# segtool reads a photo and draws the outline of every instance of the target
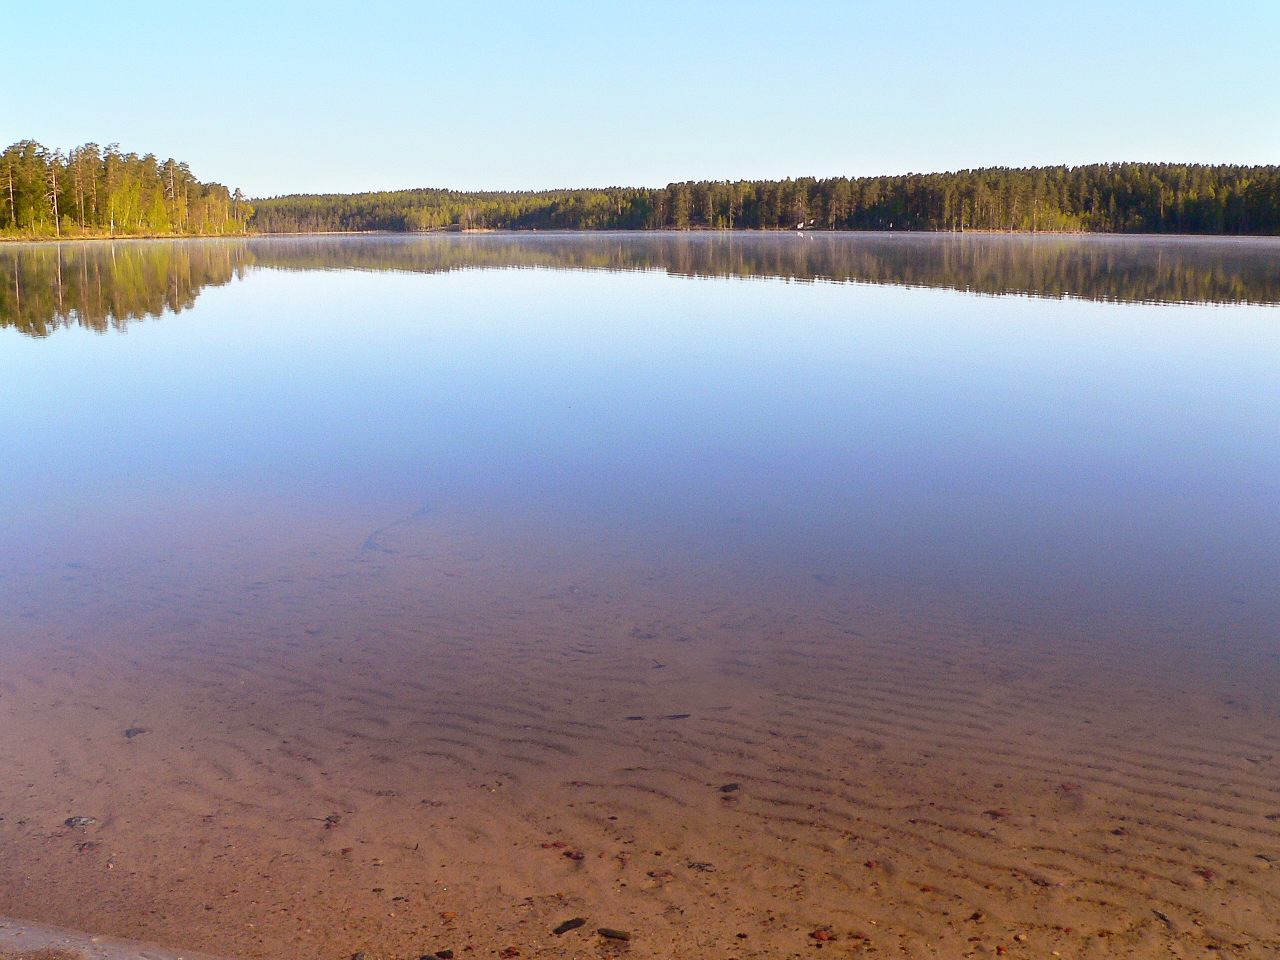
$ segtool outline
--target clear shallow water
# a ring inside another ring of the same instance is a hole
[[[1249,872],[1279,842],[1280,606],[1280,242],[1047,237],[495,235],[6,246],[0,255],[0,632],[3,787],[32,831],[1,823],[15,875],[46,879],[34,893],[12,880],[0,912],[241,955],[279,956],[260,916],[252,935],[230,927],[282,893],[245,882],[294,862],[302,913],[346,956],[368,942],[403,943],[383,928],[384,905],[342,921],[326,899],[387,881],[337,877],[308,833],[332,811],[373,825],[323,855],[381,842],[379,870],[415,876],[392,804],[450,776],[462,790],[515,781],[534,808],[436,828],[443,858],[539,893],[576,888],[521,861],[525,824],[577,802],[577,785],[613,774],[597,805],[648,790],[653,806],[616,808],[652,846],[673,843],[685,862],[741,863],[746,892],[722,892],[726,925],[779,906],[796,871],[813,873],[812,899],[875,906],[883,930],[899,924],[905,951],[948,936],[985,894],[1044,911],[1009,875],[1068,877],[1054,936],[1134,912],[1105,876],[1140,869],[1134,888],[1261,951],[1280,942],[1274,887]],[[222,908],[182,899],[179,885],[99,887],[93,909],[73,892],[98,881],[59,861],[37,824],[91,811],[122,858],[154,856],[149,876],[171,880],[183,870],[153,851],[231,809],[241,852],[198,861]],[[685,794],[698,778],[743,779],[742,810],[762,783],[830,823],[760,813],[754,831],[819,853],[770,852],[783,881],[751,861],[727,827]],[[864,849],[867,810],[911,810],[938,802],[938,836],[914,825],[885,849]],[[1167,832],[1119,856],[1111,816],[1129,808]],[[1013,841],[986,830],[1004,819],[1006,783],[1043,819]],[[849,812],[824,778],[833,760],[857,770],[871,751]],[[688,740],[639,731],[626,716],[689,716]],[[679,934],[681,922],[621,892],[611,906]],[[901,872],[865,888],[849,872],[889,857]],[[1199,873],[1207,863],[1233,883],[1237,915]],[[956,885],[963,907],[916,902],[939,882]],[[154,732],[126,747],[92,738],[137,725]],[[711,849],[681,848],[671,824],[691,824]],[[498,921],[500,895],[478,880],[473,895]],[[723,711],[728,728],[702,727],[700,709]],[[376,809],[350,797],[384,783]],[[162,889],[167,920],[140,906]],[[461,742],[467,759],[429,760]],[[763,955],[797,948],[779,933]],[[942,882],[926,871],[958,855]],[[643,769],[673,782],[631,782]]]

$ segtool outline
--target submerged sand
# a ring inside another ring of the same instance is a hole
[[[228,515],[177,538],[162,522],[134,524],[132,560],[122,563],[107,536],[56,582],[35,571],[15,586],[15,613],[0,651],[0,914],[238,958],[414,958],[444,950],[460,957],[918,957],[1273,957],[1280,953],[1280,740],[1276,655],[1262,643],[1224,650],[1222,623],[1169,595],[1154,609],[1117,608],[1069,583],[1055,594],[979,591],[816,562],[786,567],[593,540],[591,531],[521,529],[405,510],[403,519],[276,523],[263,538],[263,518]],[[600,936],[599,927],[627,931],[629,941]],[[1236,640],[1266,626],[1237,622]],[[586,923],[559,935],[552,929],[574,917]]]

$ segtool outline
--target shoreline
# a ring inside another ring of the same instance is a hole
[[[439,229],[423,231],[344,231],[252,232],[241,234],[153,234],[62,237],[28,237],[0,236],[0,244],[72,244],[109,241],[178,240],[245,240],[265,238],[344,237],[374,236],[383,237],[422,237],[442,235],[654,235],[658,234],[797,235],[887,236],[891,235],[964,237],[969,236],[1047,237],[1224,240],[1280,240],[1280,234],[1230,233],[1156,233],[1152,232],[973,230],[956,231],[906,230],[842,230],[820,229],[801,230],[777,228],[628,228],[624,227],[547,229],[505,227],[507,228]]]
[[[146,942],[99,935],[4,916],[0,916],[0,960],[145,960],[230,960],[208,954],[173,949]]]

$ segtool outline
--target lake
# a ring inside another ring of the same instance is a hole
[[[0,245],[0,915],[240,958],[581,957],[972,956],[1275,957],[1280,940],[1280,240],[879,234],[601,234],[318,237]]]

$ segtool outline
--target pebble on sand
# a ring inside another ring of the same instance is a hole
[[[566,920],[554,928],[552,933],[558,936],[586,925],[586,919],[578,917]]]
[[[629,941],[632,935],[627,931],[620,930],[612,928],[602,927],[596,931],[600,936],[609,939],[624,941]]]

